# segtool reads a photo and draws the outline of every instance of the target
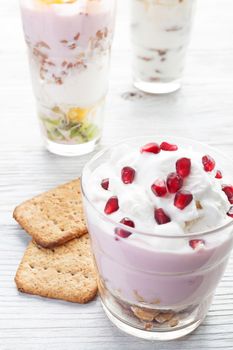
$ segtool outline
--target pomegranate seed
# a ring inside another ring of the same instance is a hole
[[[231,185],[222,185],[222,189],[223,191],[226,195],[230,203],[233,204],[233,186]]]
[[[160,146],[160,149],[164,151],[174,151],[178,150],[178,146],[174,144],[171,144],[167,142],[162,142]]]
[[[191,160],[188,158],[182,158],[178,160],[177,159],[176,166],[176,170],[179,175],[184,178],[186,177],[190,174],[191,166]]]
[[[210,156],[208,155],[206,155],[202,157],[202,161],[204,168],[205,171],[207,172],[211,172],[215,167],[215,163],[214,159]]]
[[[105,214],[110,215],[108,214],[113,214],[111,213],[115,212],[119,209],[118,198],[115,196],[114,196],[110,198],[107,202],[104,210]]]
[[[231,206],[228,212],[227,211],[227,215],[232,218],[233,218],[233,206]]]
[[[171,193],[175,193],[179,190],[180,190],[183,184],[183,180],[181,176],[179,174],[172,172],[174,173],[170,173],[167,178],[167,187],[169,192]]]
[[[174,204],[178,209],[182,210],[186,207],[191,203],[193,199],[193,196],[189,191],[181,190],[177,192],[174,199]]]
[[[101,185],[103,189],[108,190],[109,186],[109,179],[107,178],[105,179],[103,179],[101,183]]]
[[[160,179],[158,179],[152,184],[151,189],[154,194],[159,197],[164,197],[167,193],[167,189],[165,181]]]
[[[146,152],[157,154],[160,152],[160,146],[156,143],[149,143],[145,145],[141,148],[141,153]]]
[[[123,229],[116,229],[115,232],[117,235],[123,238],[125,238],[129,237],[132,233]],[[134,222],[128,218],[124,218],[119,222],[127,226],[134,228],[135,226]]]
[[[134,180],[135,176],[135,172],[136,173],[134,169],[130,167],[124,167],[121,172],[121,177],[124,184],[131,184]]]
[[[189,243],[189,244],[192,249],[196,249],[200,247],[204,246],[205,242],[204,240],[200,239],[192,239],[194,240],[190,240]]]
[[[219,170],[217,170],[215,178],[220,179],[222,179],[222,172]]]
[[[162,208],[158,208],[160,209],[155,209],[154,213],[154,217],[156,221],[158,224],[159,225],[165,224],[170,222],[171,220],[168,215],[167,216]]]

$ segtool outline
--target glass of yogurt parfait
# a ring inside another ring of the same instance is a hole
[[[111,46],[113,37],[116,0],[20,0],[22,18],[26,42],[28,47],[29,59],[33,88],[37,102],[39,118],[47,149],[54,153],[62,155],[78,155],[87,153],[92,151],[100,139],[103,123],[105,99],[108,87],[110,55]]]
[[[204,319],[210,306],[216,288],[224,272],[233,244],[233,162],[211,147],[194,141],[180,138],[155,136],[132,139],[107,149],[96,155],[84,168],[82,178],[82,188],[85,212],[92,243],[92,247],[98,273],[98,285],[103,307],[107,315],[114,324],[129,334],[152,340],[168,340],[181,337],[193,331]]]
[[[131,0],[131,31],[133,54],[133,73],[134,85],[141,90],[150,93],[167,93],[172,92],[180,88],[181,84],[181,78],[184,67],[184,63],[190,36],[195,0]]]

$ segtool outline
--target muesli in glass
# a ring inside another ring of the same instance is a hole
[[[179,89],[181,85],[181,81],[190,35],[195,4],[195,0],[131,0],[131,35],[133,55],[133,77],[135,87],[143,91],[151,93],[168,93]]]
[[[39,118],[47,148],[52,152],[63,155],[75,155],[87,153],[93,150],[100,139],[103,125],[105,100],[108,88],[110,53],[113,36],[115,16],[115,0],[20,0],[22,17],[25,36],[28,49],[33,88],[37,103]]]

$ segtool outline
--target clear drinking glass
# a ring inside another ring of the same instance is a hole
[[[210,306],[216,288],[224,272],[233,244],[233,221],[229,221],[226,225],[208,231],[182,235],[164,235],[145,232],[129,227],[129,232],[139,239],[125,239],[115,235],[116,230],[125,229],[124,225],[114,221],[108,216],[97,210],[94,204],[89,198],[91,191],[88,181],[93,171],[101,164],[108,159],[116,145],[96,155],[84,168],[82,178],[82,187],[85,211],[95,260],[98,273],[98,285],[103,307],[110,320],[118,327],[128,333],[142,338],[154,340],[167,340],[179,338],[191,332],[197,328],[204,319]],[[202,154],[211,154],[222,168],[225,174],[233,174],[233,163],[219,152],[201,143],[174,137],[165,137],[169,141],[178,144],[184,148],[192,146],[196,151]],[[163,141],[164,137],[154,136],[153,138],[140,138],[128,140],[128,144],[139,147],[152,139]],[[185,245],[189,245],[190,240],[204,240],[205,244],[201,250],[183,249]],[[149,244],[143,244],[147,239],[153,243]],[[158,241],[160,249],[156,248]],[[138,243],[141,238],[142,244]]]
[[[20,0],[22,18],[26,42],[28,49],[33,88],[37,102],[38,114],[47,149],[54,153],[68,156],[84,154],[92,151],[100,139],[103,125],[105,99],[108,87],[110,56],[114,28],[116,0]]]
[[[180,88],[182,74],[184,67],[185,58],[190,37],[195,0],[131,0],[131,32],[133,55],[133,73],[134,85],[139,89],[146,92],[159,94],[172,92]]]

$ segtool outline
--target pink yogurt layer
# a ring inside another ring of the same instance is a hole
[[[106,232],[94,223],[92,218],[87,211],[88,225],[92,240],[93,250],[100,275],[105,282],[108,288],[112,293],[126,301],[132,303],[137,303],[141,297],[146,303],[152,303],[159,300],[158,307],[176,308],[180,308],[199,303],[212,294],[223,274],[232,246],[232,236],[215,245],[210,245],[199,251],[181,251],[173,252],[159,251],[154,248],[136,245],[132,236],[132,241],[124,239],[116,240],[112,232]]]
[[[98,31],[107,31],[108,34],[113,32],[114,18],[113,10],[94,12],[83,12],[83,9],[77,10],[77,5],[74,11],[61,14],[61,10],[57,11],[58,6],[73,6],[71,5],[35,6],[33,8],[22,5],[21,10],[25,35],[26,39],[33,47],[39,43],[44,42],[50,47],[50,57],[67,57],[74,56],[76,49],[81,48],[85,50],[88,47],[90,38],[95,38]]]

